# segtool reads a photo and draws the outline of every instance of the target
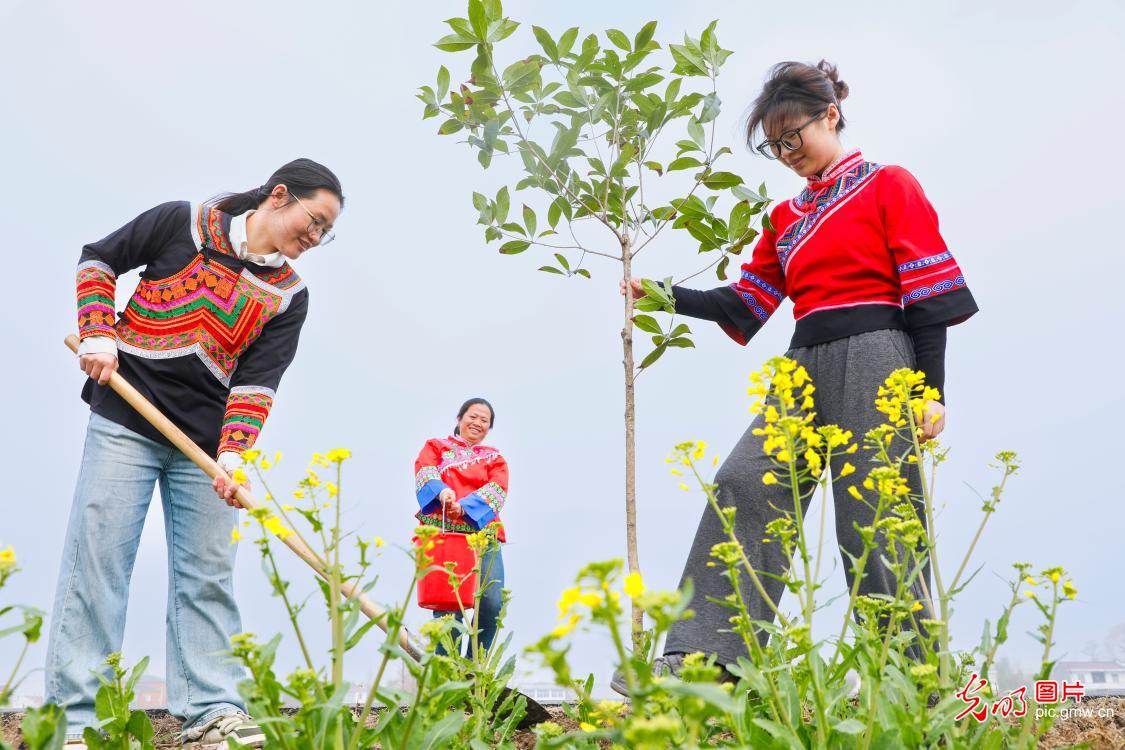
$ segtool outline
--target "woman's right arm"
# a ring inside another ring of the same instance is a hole
[[[673,285],[672,292],[677,314],[715,322],[736,342],[744,346],[776,310],[785,296],[784,277],[777,257],[775,232],[767,229],[762,234],[754,249],[751,261],[742,265],[740,278],[736,283],[708,290],[699,290]],[[633,278],[632,285],[634,299],[645,296],[641,281]],[[621,293],[626,293],[623,280],[620,285]]]
[[[441,460],[441,449],[439,441],[431,439],[424,445],[415,462],[415,477],[416,497],[422,513],[427,514],[434,512],[447,502],[445,498],[456,499],[453,491],[441,480],[439,467]]]
[[[189,220],[190,206],[187,202],[170,202],[158,206],[143,213],[135,219],[99,241],[84,246],[78,264],[76,276],[76,289],[80,346],[78,350],[80,369],[103,385],[117,366],[117,336],[114,327],[116,316],[115,296],[117,276],[148,263],[159,254],[178,226],[186,225]]]

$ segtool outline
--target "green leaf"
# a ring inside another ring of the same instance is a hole
[[[667,169],[669,172],[686,169],[699,167],[703,165],[698,159],[689,156],[685,156],[676,159],[668,164]]]
[[[741,237],[745,232],[749,225],[751,216],[749,205],[745,202],[740,201],[734,205],[729,216],[728,227],[728,240],[733,241]]]
[[[713,92],[704,96],[702,109],[698,119],[700,123],[708,122],[717,118],[721,109],[721,101],[717,95]]]
[[[517,61],[504,70],[503,77],[505,87],[512,91],[516,91],[530,87],[535,81],[539,74],[539,64],[532,62]]]
[[[445,66],[440,66],[438,72],[436,88],[436,93],[439,101],[447,95],[450,83],[450,74],[448,70]]]
[[[495,214],[497,222],[502,223],[506,221],[509,211],[510,203],[509,192],[507,186],[503,186],[497,193],[495,204]]]
[[[588,279],[591,279],[591,274],[588,270],[583,268],[579,268],[574,271],[575,274],[580,275]]]
[[[654,161],[647,161],[643,162],[644,166],[656,172],[661,176],[663,175],[663,169],[662,165],[658,162]]]
[[[676,64],[676,71],[688,75],[706,75],[708,72],[705,62],[699,53],[685,46],[677,45],[669,45],[669,50]]]
[[[344,649],[346,651],[351,649],[358,645],[363,637],[378,621],[373,619],[366,622],[354,631],[350,637],[346,641]]]
[[[538,26],[533,26],[532,29],[535,36],[540,45],[549,58],[554,62],[559,62],[560,57],[559,50],[549,33],[544,29]]]
[[[542,266],[537,270],[544,272],[552,273],[561,275],[565,275],[565,273],[558,269],[551,266]]]
[[[833,731],[849,735],[857,735],[865,730],[865,725],[857,719],[851,718],[839,722],[833,726]]]
[[[522,253],[530,246],[530,242],[519,240],[512,240],[505,243],[501,246],[499,251],[501,254],[512,255]]]
[[[742,183],[742,178],[730,172],[715,172],[706,177],[702,182],[707,187],[714,190],[720,190],[733,187]]]
[[[523,207],[522,212],[525,225],[529,236],[533,236],[536,234],[537,224],[536,216],[533,210],[525,204]]]
[[[640,369],[646,369],[656,362],[664,353],[667,349],[667,347],[663,345],[657,347],[643,359],[640,365]]]
[[[729,264],[730,256],[724,255],[717,266],[716,271],[717,278],[722,281],[727,280],[726,270]]]
[[[740,185],[731,188],[732,194],[741,201],[747,201],[755,203],[760,203],[768,201],[764,196],[744,186]]]
[[[464,127],[462,122],[459,120],[454,118],[450,118],[441,125],[437,131],[439,135],[446,135],[458,132]]]
[[[568,262],[566,258],[562,255],[558,253],[555,253],[554,256],[559,263],[561,267],[567,271],[569,271],[570,267]]]
[[[518,233],[519,235],[529,236],[523,226],[515,222],[506,222],[500,228],[505,231]]]
[[[762,214],[762,227],[768,231],[774,231],[774,227],[768,213],[764,212]]]
[[[507,19],[502,19],[494,21],[490,24],[489,33],[487,38],[490,43],[501,41],[509,36],[518,29],[520,23]]]
[[[694,143],[702,150],[705,146],[705,135],[701,124],[694,117],[688,120],[687,128],[689,136]]]
[[[452,34],[443,37],[436,42],[434,46],[442,51],[453,52],[463,51],[474,47],[475,43],[471,41],[464,41],[460,35],[456,34]]]
[[[674,337],[676,338],[671,338],[667,341],[667,345],[670,346],[680,348],[694,348],[694,344],[691,339],[684,337]]]
[[[607,29],[606,34],[607,38],[616,46],[626,52],[632,51],[632,47],[629,39],[622,31],[615,29]]]
[[[482,42],[487,39],[488,22],[483,3],[479,0],[469,0],[468,7],[468,19],[477,40]]]
[[[633,42],[635,50],[643,50],[654,37],[655,32],[657,25],[657,21],[650,21],[644,25],[636,35]]]
[[[578,27],[572,27],[564,32],[559,38],[557,46],[559,51],[560,57],[564,57],[570,53],[576,40],[579,31]]]
[[[473,192],[472,199],[474,207],[478,209],[478,211],[484,212],[488,208],[489,202],[486,196],[478,192]]]
[[[552,229],[556,228],[561,215],[561,209],[558,202],[565,199],[561,197],[555,199],[548,208],[548,223]]]
[[[641,314],[634,316],[633,321],[637,328],[648,333],[657,334],[662,333],[662,330],[656,319],[651,316]]]

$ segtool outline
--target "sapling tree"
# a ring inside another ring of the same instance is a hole
[[[685,35],[682,45],[656,42],[656,22],[647,23],[631,36],[615,28],[580,38],[578,27],[556,36],[537,26],[531,28],[541,52],[518,59],[505,59],[496,48],[521,26],[503,15],[500,0],[469,0],[467,17],[447,19],[451,32],[436,43],[437,48],[450,53],[473,52],[472,63],[455,78],[445,66],[439,68],[435,85],[419,89],[425,118],[442,118],[438,134],[459,136],[485,169],[501,156],[518,159],[524,175],[511,190],[506,184],[492,197],[476,191],[472,196],[487,242],[497,242],[501,254],[518,255],[532,249],[546,253],[547,261],[538,270],[569,279],[590,280],[593,259],[614,262],[625,291],[623,315],[619,320],[623,362],[627,559],[629,572],[639,572],[636,520],[635,449],[635,388],[639,375],[671,348],[693,347],[689,326],[676,320],[670,277],[660,284],[642,280],[644,295],[638,298],[632,289],[637,257],[669,228],[687,231],[705,262],[699,272],[712,271],[725,281],[728,265],[758,235],[758,221],[769,227],[765,186],[752,191],[736,173],[720,170],[717,163],[732,150],[716,144],[716,120],[722,108],[716,85],[719,71],[731,52],[719,46],[714,21],[697,38]],[[634,354],[634,329],[650,336],[653,346],[637,364]],[[634,644],[641,638],[643,612],[634,605],[632,623]],[[661,323],[651,312],[672,313]],[[513,194],[520,195],[520,208],[513,207]]]

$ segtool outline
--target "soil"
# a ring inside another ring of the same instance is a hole
[[[1084,700],[1081,706],[1095,717],[1072,716],[1058,719],[1050,732],[1041,741],[1038,747],[1048,750],[1054,750],[1078,745],[1093,750],[1125,750],[1125,697],[1095,698]],[[148,711],[156,733],[156,747],[160,750],[167,750],[180,747],[178,740],[179,723],[164,710]],[[0,713],[0,738],[20,749],[19,725],[23,714],[13,713]],[[518,732],[514,742],[520,750],[529,750],[535,746],[536,736],[532,731]],[[551,712],[553,720],[569,731],[577,728],[576,723],[556,707]],[[1098,717],[1099,709],[1111,709],[1108,717]]]

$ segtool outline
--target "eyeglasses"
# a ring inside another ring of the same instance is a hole
[[[336,239],[334,233],[326,228],[325,222],[321,219],[315,216],[301,200],[295,195],[290,192],[290,196],[303,208],[310,218],[310,222],[305,232],[316,241],[317,245],[324,246]]]
[[[778,139],[771,140],[767,139],[756,146],[756,150],[762,155],[769,159],[774,160],[780,158],[783,148],[789,152],[795,151],[803,146],[803,140],[800,131],[809,125],[825,116],[829,110],[825,109],[797,127],[782,133]]]

